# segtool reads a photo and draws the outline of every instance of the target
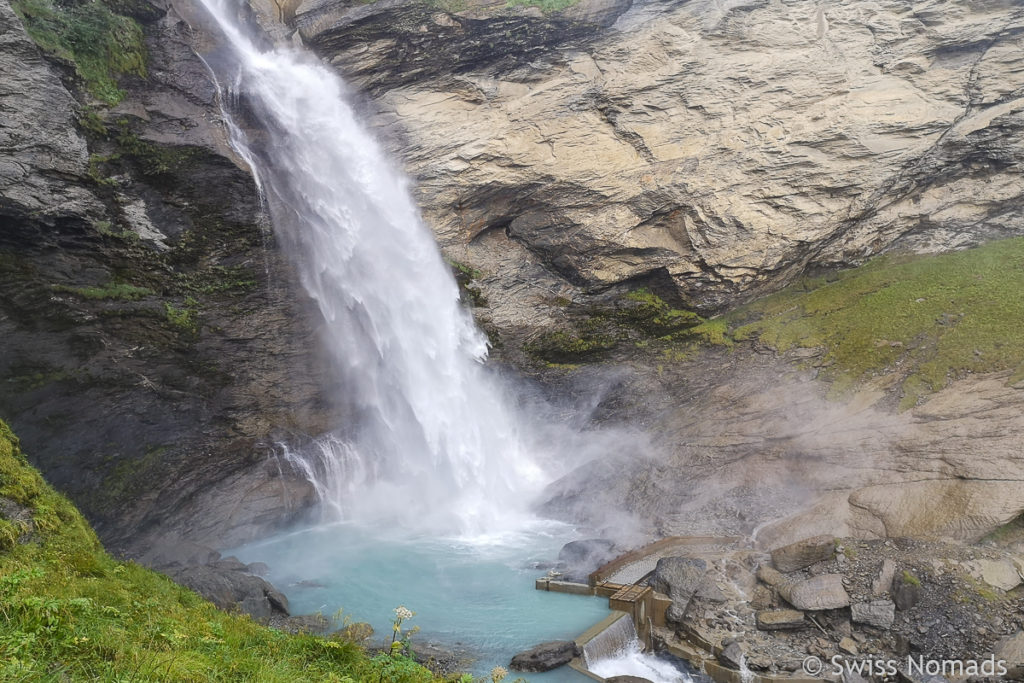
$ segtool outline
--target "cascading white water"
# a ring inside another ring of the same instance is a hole
[[[234,11],[219,0],[203,0],[234,54],[230,92],[262,134],[248,138],[233,124],[235,146],[252,167],[265,194],[276,232],[294,255],[305,289],[316,300],[328,329],[327,344],[354,412],[354,423],[323,439],[303,463],[327,503],[351,516],[400,523],[434,531],[480,533],[515,518],[544,480],[524,441],[524,435],[497,382],[481,367],[488,350],[484,338],[459,302],[458,289],[410,195],[406,178],[392,167],[375,140],[360,126],[339,77],[314,59],[288,47],[260,50],[239,26]]]
[[[644,653],[632,618],[624,615],[583,646],[583,654],[585,665],[589,671],[603,678],[610,678],[614,676],[634,676],[657,683],[692,683],[692,678],[669,663]]]

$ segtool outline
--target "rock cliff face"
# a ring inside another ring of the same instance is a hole
[[[192,46],[193,34],[170,7],[145,6],[148,76],[122,77],[123,99],[111,107],[96,101],[75,74],[73,63],[45,59],[6,0],[0,3],[0,88],[4,88],[0,121],[0,361],[0,412],[15,426],[48,479],[78,502],[111,548],[140,552],[152,536],[182,535],[218,546],[233,544],[288,521],[313,499],[312,489],[273,457],[272,440],[289,432],[316,433],[329,423],[316,368],[314,319],[273,247],[250,175],[231,160],[218,119],[215,90]]]
[[[415,177],[424,211],[447,249],[493,276],[484,288],[500,327],[504,306],[524,311],[522,279],[530,279],[537,293],[595,292],[626,281],[648,281],[704,312],[722,308],[785,283],[808,268],[849,264],[889,248],[945,250],[1024,230],[1021,196],[1024,8],[1013,2],[844,2],[786,1],[583,3],[547,16],[472,5],[456,13],[392,2],[357,5],[321,0],[291,7],[292,23],[306,42],[373,98],[379,126],[394,134],[393,147]],[[544,297],[535,297],[533,313],[544,319]]]
[[[1024,473],[1019,436],[1024,427],[1024,384],[1010,380],[1008,372],[962,378],[912,410],[897,414],[887,406],[886,376],[844,401],[831,400],[806,358],[737,349],[704,352],[685,362],[665,364],[658,373],[649,365],[634,365],[634,372],[616,390],[615,417],[640,424],[657,437],[652,456],[630,451],[615,462],[583,468],[552,486],[547,509],[554,514],[592,519],[599,525],[614,521],[617,511],[630,511],[661,535],[753,536],[769,549],[817,534],[871,538],[907,537],[975,541],[1017,517],[1024,508]]]
[[[273,39],[303,40],[361,91],[367,116],[416,179],[417,198],[447,253],[471,272],[480,316],[515,361],[520,345],[608,294],[645,284],[676,305],[712,313],[781,286],[805,272],[851,264],[884,250],[943,251],[1024,232],[1024,8],[1017,2],[666,1],[584,0],[557,13],[474,0],[413,1],[257,0],[252,5]],[[100,107],[65,60],[43,57],[6,1],[0,4],[0,334],[5,339],[0,405],[49,479],[72,496],[115,548],[169,532],[222,547],[292,519],[313,498],[312,489],[274,457],[269,444],[285,435],[319,433],[338,420],[317,371],[315,314],[298,292],[264,224],[251,176],[236,163],[223,140],[213,84],[192,49],[210,47],[180,16],[199,22],[194,4],[139,6],[149,73],[122,76],[123,100]],[[638,357],[606,409],[651,428],[667,459],[630,463],[630,477],[596,467],[560,483],[551,507],[565,512],[596,491],[664,531],[745,531],[800,504],[821,504],[811,526],[840,535],[920,534],[972,539],[1024,508],[1017,446],[1022,391],[1001,378],[969,379],[899,417],[875,400],[830,407],[821,386],[789,362],[759,354],[711,355],[662,373],[657,359]],[[781,525],[762,531],[776,541],[807,532],[802,521],[798,532]],[[957,505],[920,508],[938,496]],[[792,468],[800,469],[813,480],[794,482]]]

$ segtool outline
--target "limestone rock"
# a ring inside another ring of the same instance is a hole
[[[891,590],[892,584],[897,568],[896,564],[891,559],[887,558],[883,560],[876,577],[872,582],[871,588],[873,596],[878,597],[889,594]]]
[[[667,613],[669,620],[677,623],[682,621],[687,605],[704,583],[707,572],[707,564],[704,560],[675,556],[660,558],[648,583],[656,591],[668,595],[673,601]]]
[[[806,625],[803,612],[795,610],[779,609],[777,610],[764,610],[756,612],[756,624],[758,629],[763,630],[782,630],[802,628]]]
[[[515,655],[511,660],[510,668],[517,671],[528,672],[544,672],[566,664],[579,654],[576,644],[572,641],[552,641],[541,644]]]
[[[844,588],[841,574],[825,574],[801,580],[788,577],[769,567],[763,566],[758,569],[758,578],[774,587],[781,597],[799,610],[813,611],[817,610],[836,609],[848,606],[850,602],[849,596]]]
[[[482,260],[502,264],[501,250],[515,249],[530,265],[504,263],[485,292],[495,308],[513,307],[511,283],[537,265],[547,286],[601,287],[662,276],[687,301],[707,310],[794,278],[805,266],[850,262],[898,243],[922,251],[949,249],[1022,230],[1020,167],[1021,107],[1020,7],[1005,3],[881,0],[866,17],[860,6],[835,0],[721,5],[707,1],[652,7],[611,2],[606,18],[589,3],[549,16],[512,15],[471,5],[463,12],[440,15],[397,2],[368,8],[337,0],[297,1],[295,24],[305,41],[376,98],[379,126],[393,129],[392,148],[419,181],[419,200],[445,246]],[[597,30],[616,16],[612,29]]]
[[[807,579],[797,583],[790,589],[787,601],[799,610],[817,610],[836,609],[850,605],[850,599],[843,585],[841,576],[836,574],[826,574]]]
[[[724,647],[718,655],[718,660],[724,664],[734,669],[741,669],[745,659],[745,653],[742,645],[738,642],[734,640]]]
[[[843,637],[838,644],[839,649],[843,652],[850,655],[856,655],[860,652],[855,641],[849,637]]]
[[[895,617],[895,604],[889,600],[876,600],[866,603],[858,603],[851,605],[851,618],[853,622],[870,625],[882,629],[888,629],[892,627]]]
[[[1003,639],[997,643],[994,654],[997,660],[1005,660],[1007,669],[1007,678],[1011,680],[1024,678],[1024,632],[1019,631],[1016,633]]]
[[[968,571],[977,579],[1003,591],[1009,591],[1024,583],[1018,568],[1014,563],[1008,560],[998,560],[978,559],[972,561],[967,564]]]
[[[772,561],[776,569],[784,573],[800,570],[818,562],[830,559],[835,551],[835,541],[833,536],[821,535],[774,549],[771,553]]]

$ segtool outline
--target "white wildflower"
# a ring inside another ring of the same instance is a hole
[[[414,615],[414,613],[402,605],[394,609],[396,617],[400,621],[411,619]]]
[[[508,672],[505,668],[500,666],[497,666],[492,669],[490,673],[491,679],[493,683],[498,683],[508,676]]]

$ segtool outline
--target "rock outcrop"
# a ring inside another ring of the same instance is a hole
[[[923,251],[950,249],[1024,231],[1021,172],[1024,107],[1024,9],[1012,2],[911,2],[694,2],[580,3],[568,11],[545,14],[478,2],[462,3],[458,12],[393,1],[354,6],[343,0],[290,2],[286,18],[305,42],[372,98],[376,125],[391,137],[392,148],[418,182],[417,197],[447,251],[487,273],[481,284],[498,328],[559,316],[552,299],[645,280],[700,310],[715,310],[784,284],[809,268],[847,264],[894,246]]]
[[[171,6],[146,6],[141,29],[148,55],[148,76],[122,75],[117,105],[97,101],[66,60],[48,59],[32,41],[7,0],[0,5],[0,86],[4,90],[0,128],[0,332],[5,344],[0,359],[0,412],[15,426],[45,477],[74,499],[112,549],[138,556],[156,539],[170,533],[219,547],[239,543],[295,519],[316,497],[311,487],[274,451],[273,441],[325,430],[331,408],[323,399],[314,342],[316,319],[268,236],[253,178],[231,156],[219,118],[215,88],[194,50],[195,35]]]
[[[1020,595],[974,578],[970,573],[977,562],[1014,563],[1017,555],[989,544],[973,546],[955,543],[837,539],[845,551],[799,570],[781,573],[766,565],[766,554],[737,546],[730,551],[721,546],[705,550],[681,537],[671,552],[683,552],[688,561],[706,563],[710,579],[723,586],[723,602],[699,601],[684,611],[682,620],[655,629],[655,643],[699,667],[715,660],[734,670],[746,669],[771,676],[800,671],[808,655],[827,663],[839,654],[894,661],[897,668],[906,672],[908,654],[926,659],[985,660],[990,653],[1007,660],[1009,669],[1021,663]],[[896,577],[913,576],[920,593],[918,603],[904,610],[896,610],[892,600],[873,598],[876,578],[885,563],[899,570]],[[785,603],[798,598],[802,586],[815,586],[819,590],[826,584],[847,599],[804,605],[801,611],[789,609]],[[763,583],[745,581],[740,575],[759,564],[757,576]],[[772,594],[765,604],[755,605],[757,592],[767,590]]]
[[[517,654],[511,659],[510,668],[515,671],[532,672],[543,672],[552,670],[568,663],[579,654],[579,649],[573,641],[550,641],[538,645]]]

